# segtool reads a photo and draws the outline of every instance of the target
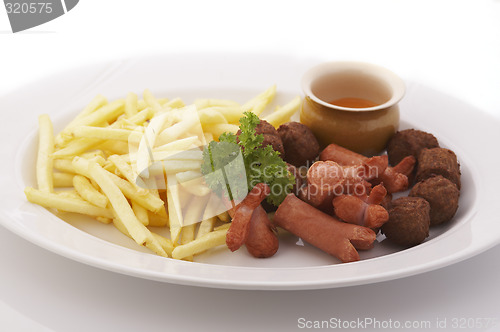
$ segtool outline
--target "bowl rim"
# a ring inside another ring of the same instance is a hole
[[[406,89],[404,81],[392,71],[382,66],[367,62],[357,61],[331,61],[318,64],[304,73],[301,80],[301,88],[306,97],[319,104],[331,109],[354,112],[366,112],[386,109],[397,104],[404,96]],[[345,107],[331,104],[317,97],[312,91],[311,87],[313,82],[318,78],[327,75],[333,75],[341,70],[353,70],[365,73],[370,73],[387,82],[392,87],[392,97],[384,103],[372,107],[358,108]]]

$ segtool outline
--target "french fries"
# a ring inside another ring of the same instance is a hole
[[[137,114],[138,110],[138,98],[137,94],[136,94],[132,92],[128,93],[126,98],[125,101],[125,114],[129,117],[133,116],[133,115]]]
[[[54,134],[51,120],[48,115],[40,115],[39,120],[39,141],[36,166],[36,183],[38,189],[27,187],[25,193],[28,201],[56,211],[82,214],[99,222],[113,226],[140,245],[148,248],[157,255],[192,261],[200,254],[212,248],[225,244],[225,238],[231,219],[220,200],[208,187],[201,172],[204,146],[225,132],[237,133],[240,119],[247,110],[262,115],[276,96],[276,87],[272,86],[267,90],[243,103],[224,99],[198,99],[188,106],[179,98],[168,99],[155,97],[150,90],[143,90],[142,99],[135,93],[130,92],[122,99],[108,101],[103,95],[97,95],[58,135]],[[287,122],[300,107],[301,97],[297,97],[264,117],[275,127]]]
[[[300,108],[301,103],[301,99],[298,95],[291,101],[283,106],[278,108],[272,113],[263,119],[267,121],[272,125],[277,128],[282,124],[289,122],[293,114]]]
[[[52,154],[54,151],[54,136],[52,123],[48,115],[44,114],[39,117],[39,145],[36,171],[37,169],[37,181],[39,190],[49,193],[53,192],[54,188],[52,166],[53,168],[53,159]]]
[[[105,208],[109,201],[107,197],[95,189],[91,183],[87,178],[80,175],[75,175],[73,178],[73,185],[79,195],[87,201],[99,207]]]
[[[54,173],[52,174],[53,180],[53,184],[54,188],[62,188],[71,187],[73,184],[73,180],[74,174],[68,173]]]
[[[49,208],[53,208],[61,211],[78,213],[86,215],[98,217],[113,218],[112,212],[108,209],[97,207],[87,202],[82,199],[78,199],[54,193],[48,193],[29,187],[25,188],[25,194],[28,200],[33,203]]]
[[[226,244],[225,243],[225,237],[228,229],[223,229],[208,233],[199,238],[192,241],[186,244],[178,245],[180,246],[175,247],[172,253],[172,258],[176,259],[180,259],[201,253],[211,248]]]

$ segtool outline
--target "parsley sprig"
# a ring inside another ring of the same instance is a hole
[[[232,133],[224,133],[219,138],[219,142],[213,141],[204,149],[203,156],[202,172],[209,187],[220,196],[225,195],[231,199],[243,199],[247,192],[258,183],[265,182],[271,189],[271,193],[266,200],[271,204],[278,206],[292,189],[295,181],[294,176],[288,171],[286,163],[281,159],[278,152],[272,149],[271,145],[262,146],[265,137],[261,134],[256,135],[256,128],[260,121],[257,115],[251,112],[244,112],[245,116],[239,120],[241,133],[237,136]]]

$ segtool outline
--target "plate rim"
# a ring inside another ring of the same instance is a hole
[[[396,273],[390,271],[378,274],[375,278],[359,277],[352,280],[340,282],[310,281],[274,281],[270,280],[250,282],[246,281],[214,279],[193,276],[164,274],[158,272],[141,270],[111,261],[104,260],[98,257],[87,256],[71,248],[64,247],[45,238],[41,238],[34,233],[22,228],[20,224],[14,224],[10,223],[4,209],[0,209],[0,224],[19,236],[45,249],[70,259],[106,270],[142,278],[179,284],[217,288],[246,289],[313,289],[343,287],[377,282],[405,277],[425,272],[453,264],[485,251],[500,243],[500,236],[482,245],[475,244],[474,248],[470,247],[466,248],[454,255],[448,256],[427,264],[421,264],[412,268],[406,268]],[[26,89],[50,78],[60,76],[62,72],[49,75],[0,97],[1,101],[13,98]],[[262,268],[231,266],[217,266],[227,270],[241,270],[250,269],[254,271],[259,269],[270,270],[269,268]],[[280,267],[279,270],[316,269],[329,269],[333,266],[322,266],[298,268],[288,268]],[[94,64],[72,68],[64,72],[72,72],[86,70],[95,66]],[[142,56],[131,58],[134,62],[150,58],[152,56]],[[210,265],[204,263],[178,262],[174,263],[188,266],[195,264]],[[484,193],[477,189],[479,197],[484,197]],[[106,61],[99,64],[105,66],[111,62]],[[386,257],[386,256],[369,259],[371,261]],[[367,261],[361,261],[347,264],[359,264]],[[122,246],[121,249],[134,251]],[[486,205],[485,201],[481,202],[477,204]],[[168,54],[174,58],[179,55]],[[488,114],[483,112],[482,116],[487,117]],[[467,165],[476,165],[474,162]],[[158,58],[155,54],[152,58]],[[495,122],[499,122],[495,117]],[[0,166],[1,169],[6,166]]]

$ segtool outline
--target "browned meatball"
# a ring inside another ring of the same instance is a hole
[[[389,161],[392,166],[396,165],[404,158],[411,155],[418,159],[420,151],[424,148],[432,148],[439,147],[439,144],[436,138],[431,134],[423,131],[412,129],[406,129],[408,130],[399,131],[392,137],[387,146],[387,150]]]
[[[414,186],[410,192],[409,196],[419,197],[423,198],[429,202],[430,206],[430,222],[431,226],[440,224],[451,220],[455,214],[458,208],[459,196],[460,192],[454,183],[440,175],[429,178],[418,183]]]
[[[285,156],[285,150],[280,136],[275,128],[271,124],[264,120],[260,120],[260,122],[255,129],[256,135],[263,134],[264,138],[262,145],[264,146],[271,145],[274,150],[280,153],[280,156],[283,160]],[[240,129],[236,134],[238,137],[241,133]]]
[[[457,157],[453,151],[443,148],[433,148],[431,149],[423,149],[418,158],[418,162],[416,174],[416,181],[419,182],[436,175],[441,175],[454,183],[460,191],[461,183],[460,176],[461,178],[460,168]]]
[[[382,231],[388,240],[399,245],[408,247],[422,243],[429,235],[430,217],[430,205],[425,199],[418,197],[402,197],[392,201],[389,211],[389,220],[382,227]]]
[[[298,122],[289,122],[282,125],[277,129],[283,143],[286,154],[284,160],[297,167],[300,167],[305,165],[310,166],[320,153],[320,147],[318,141],[310,129],[305,125]]]

